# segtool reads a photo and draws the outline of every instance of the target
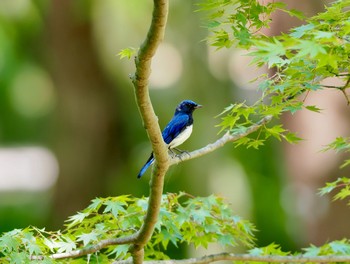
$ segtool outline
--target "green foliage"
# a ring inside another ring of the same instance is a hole
[[[322,187],[319,192],[321,195],[325,195],[330,193],[336,189],[337,189],[338,192],[334,195],[333,199],[336,200],[343,200],[350,197],[350,178],[346,177],[342,177],[332,182],[326,183],[326,186]],[[350,152],[350,138],[344,137],[337,137],[334,141],[327,145],[323,150],[324,151],[334,150],[336,152],[342,152],[346,153]],[[344,168],[350,164],[350,159],[346,159],[339,168]],[[350,204],[350,200],[348,204],[349,206]]]
[[[337,152],[346,151],[344,152],[349,152],[350,150],[350,140],[349,138],[341,137],[337,137],[334,141],[328,144],[324,149],[324,151],[330,150],[334,150]]]
[[[94,199],[88,207],[67,220],[64,230],[53,232],[33,227],[29,227],[21,230],[17,229],[3,234],[0,238],[0,262],[27,263],[34,256],[41,256],[48,263],[56,263],[49,256],[56,253],[68,253],[78,249],[93,247],[100,241],[131,235],[141,227],[148,204],[148,198],[139,199],[125,195],[123,196]],[[176,246],[180,243],[192,244],[196,247],[207,247],[209,243],[217,243],[223,246],[243,245],[249,247],[253,245],[253,234],[254,228],[252,224],[234,215],[228,204],[222,198],[212,195],[208,197],[193,197],[185,193],[163,195],[159,218],[154,233],[145,250],[145,256],[149,259],[164,259],[168,258],[163,252],[170,242]],[[125,259],[129,257],[129,245],[110,245],[91,256],[85,256],[80,259],[94,258],[103,259]],[[58,263],[63,263],[57,260]]]
[[[288,10],[285,3],[277,2],[272,2],[265,4],[259,3],[259,1],[253,0],[233,0],[235,1],[225,0],[216,1],[210,0],[204,0],[199,5],[199,10],[207,13],[207,27],[214,33],[212,37],[209,38],[211,45],[215,46],[219,49],[224,47],[229,48],[233,46],[237,46],[243,48],[248,48],[252,46],[252,40],[257,38],[257,33],[263,28],[268,27],[270,22],[271,22],[270,15],[277,10],[280,10],[301,19],[303,16],[301,12],[294,10]]]
[[[337,152],[343,152],[347,153],[350,152],[350,138],[342,137],[337,137],[334,141],[327,145],[323,150],[325,151],[330,150],[334,150]],[[343,168],[349,165],[350,163],[350,159],[346,159],[340,167],[341,168]]]
[[[230,105],[219,115],[221,119],[220,130],[234,134],[244,134],[250,126],[267,116],[271,116],[277,119],[284,113],[294,114],[302,109],[318,113],[322,110],[316,105],[307,105],[305,101],[309,93],[314,93],[327,88],[337,89],[349,100],[345,92],[350,82],[349,64],[350,50],[350,13],[347,9],[350,4],[350,0],[336,1],[323,12],[307,20],[306,24],[292,29],[290,33],[272,37],[265,36],[260,30],[269,26],[271,13],[278,10],[303,19],[301,12],[293,10],[287,10],[284,4],[278,2],[260,3],[256,0],[204,0],[198,9],[208,14],[207,28],[213,33],[209,40],[217,49],[235,47],[246,49],[252,58],[251,64],[259,67],[266,65],[276,73],[272,76],[262,75],[255,80],[262,97],[255,103],[249,106],[244,102]],[[129,245],[117,245],[110,243],[95,253],[72,260],[55,260],[51,258],[52,254],[70,253],[76,250],[93,248],[102,241],[130,236],[140,230],[148,205],[148,198],[136,198],[126,195],[117,197],[97,198],[85,209],[70,217],[62,231],[49,231],[33,227],[12,230],[0,236],[0,263],[28,263],[34,259],[40,259],[40,263],[104,263],[116,259],[120,260],[130,258]],[[242,245],[250,248],[254,241],[254,225],[234,215],[223,198],[212,195],[208,197],[193,197],[185,193],[163,195],[161,207],[155,230],[145,248],[145,258],[150,259],[168,259],[164,252],[170,243],[177,246],[181,243],[191,244],[197,247],[206,247],[211,243],[217,243],[224,247]],[[283,139],[290,143],[296,143],[301,139],[280,124],[262,125],[253,135],[241,137],[234,145],[258,149],[269,138]],[[320,247],[313,246],[304,249],[303,256],[319,256],[335,254],[350,254],[349,240],[345,239],[328,243]],[[345,177],[329,183],[319,191],[323,195],[339,189],[334,199],[345,199],[350,197],[350,179]],[[273,243],[265,247],[249,249],[249,254],[253,256],[291,256],[290,252],[283,252],[279,246]],[[349,138],[338,138],[324,149],[348,152],[350,148]],[[343,82],[343,86],[335,87],[322,85],[321,81],[330,77],[338,78]],[[130,58],[135,53],[135,49],[129,48],[121,51],[118,56]],[[350,160],[346,160],[342,167],[349,165]]]
[[[343,240],[338,240],[330,242],[318,247],[313,245],[309,247],[302,249],[302,252],[296,252],[294,253],[283,251],[280,246],[274,243],[264,247],[254,248],[248,251],[251,256],[288,256],[297,258],[300,257],[315,257],[319,256],[342,255],[350,255],[350,241],[347,239],[341,239]],[[255,262],[255,261],[251,263],[267,263],[265,262]],[[238,263],[243,263],[242,261]]]
[[[325,11],[307,20],[304,25],[294,28],[287,34],[271,37],[266,36],[260,32],[263,27],[268,27],[270,14],[278,9],[301,18],[298,12],[288,12],[282,3],[259,3],[253,0],[249,1],[215,1],[207,0],[201,9],[209,13],[208,30],[213,33],[209,40],[211,44],[219,49],[224,47],[228,48],[233,46],[247,50],[252,58],[251,63],[257,67],[267,66],[275,72],[271,77],[264,74],[252,81],[257,83],[257,87],[261,94],[260,100],[249,106],[244,103],[233,104],[225,109],[221,114],[220,132],[244,133],[247,128],[269,114],[279,120],[280,114],[288,112],[293,115],[302,108],[317,113],[323,111],[316,105],[306,105],[307,97],[310,93],[315,93],[323,89],[335,89],[342,93],[345,98],[344,103],[350,103],[349,97],[345,91],[349,88],[350,80],[349,66],[350,48],[350,13],[348,9],[350,5],[350,0],[335,1]],[[279,140],[284,139],[290,143],[295,143],[302,139],[278,124],[271,127],[263,126],[255,134],[241,138],[235,142],[235,146],[244,146],[248,148],[259,148],[270,136]],[[313,246],[305,250],[305,255],[314,256],[334,254],[349,254],[349,240],[333,241],[321,247]],[[342,200],[350,197],[350,180],[346,177],[342,177],[320,189],[320,194],[324,195],[337,190],[333,200]],[[324,150],[334,150],[338,152],[350,152],[350,142],[349,138],[338,137],[335,141],[328,145]],[[250,254],[268,254],[285,255],[273,244],[266,248],[260,249],[251,249]],[[339,79],[340,86],[331,86],[323,85],[322,81],[330,77]],[[346,159],[340,168],[350,165],[350,159]]]
[[[350,178],[344,177],[341,178],[336,179],[338,180],[331,182],[325,184],[327,185],[321,188],[320,189],[319,194],[321,195],[325,195],[330,193],[336,189],[339,191],[334,195],[333,199],[336,200],[343,200],[350,197]],[[350,200],[348,204],[349,206],[350,204]]]
[[[121,59],[126,58],[130,59],[133,55],[134,56],[137,50],[135,48],[129,47],[131,48],[126,48],[122,50],[118,53],[118,55],[120,58]]]
[[[252,58],[251,64],[260,67],[266,65],[276,73],[269,77],[265,74],[256,79],[258,89],[261,93],[261,98],[255,104],[248,106],[244,103],[239,103],[229,106],[221,115],[220,131],[229,131],[236,132],[243,131],[248,126],[267,115],[271,115],[278,119],[282,113],[288,112],[293,114],[302,109],[318,113],[322,111],[317,105],[307,105],[305,102],[308,95],[323,89],[337,89],[344,94],[346,101],[350,102],[345,92],[350,82],[349,64],[350,48],[349,36],[350,28],[350,13],[346,9],[350,4],[350,0],[334,2],[332,6],[326,7],[326,11],[308,19],[306,24],[292,29],[289,34],[284,34],[279,36],[269,37],[261,33],[261,29],[269,26],[270,14],[278,9],[299,18],[303,18],[298,12],[287,10],[284,4],[276,2],[270,3],[260,3],[254,0],[246,1],[215,1],[207,0],[201,6],[201,10],[205,10],[208,14],[208,29],[212,32],[212,36],[209,40],[211,44],[219,48],[229,47],[233,46],[247,50]],[[279,140],[283,138],[292,143],[296,143],[301,139],[278,124],[271,128],[264,127],[252,138],[242,138],[236,142],[236,146],[242,145],[248,147],[257,148],[262,145],[266,139],[272,136]],[[337,87],[321,85],[322,80],[330,77],[336,77],[342,81],[344,85]],[[350,163],[349,159],[344,166]]]
[[[346,255],[350,254],[350,241],[347,239],[343,239],[341,240],[337,240],[326,244],[319,247],[312,245],[310,247],[302,249],[305,251],[304,256],[311,256],[309,257],[317,256],[338,255]]]
[[[244,103],[237,104],[233,104],[227,107],[219,116],[224,116],[221,118],[222,122],[218,125],[221,129],[220,132],[225,131],[229,131],[233,134],[242,134],[246,132],[249,126],[253,125],[257,121],[267,115],[274,115],[274,111],[267,111],[258,112],[261,110],[267,109],[266,106],[259,104],[251,106],[248,106]],[[302,139],[298,137],[293,133],[288,131],[279,124],[277,125],[267,126],[263,126],[255,133],[254,133],[249,136],[242,137],[235,141],[234,143],[236,147],[243,145],[249,148],[253,148],[257,149],[264,144],[264,143],[268,138],[273,137],[281,141],[282,138],[291,143],[296,143]],[[290,112],[296,111],[297,105],[290,105]]]

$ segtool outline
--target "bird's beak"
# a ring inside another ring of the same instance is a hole
[[[194,107],[196,108],[195,109],[204,107],[202,105],[198,105]]]

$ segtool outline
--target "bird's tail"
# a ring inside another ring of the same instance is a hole
[[[138,175],[137,176],[138,179],[141,178],[141,177],[146,171],[149,167],[154,161],[154,157],[153,152],[152,152],[148,160],[147,161],[141,169]]]

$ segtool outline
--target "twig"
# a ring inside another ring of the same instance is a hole
[[[336,89],[340,90],[343,94],[347,102],[347,105],[350,105],[350,101],[349,97],[346,92],[345,90],[348,88],[349,88],[350,79],[350,75],[346,75],[348,76],[349,76],[349,77],[346,82],[343,86],[339,86],[325,85],[321,85],[322,87],[327,88]]]
[[[134,234],[134,235],[112,239],[108,239],[102,240],[96,244],[88,247],[72,251],[71,252],[57,253],[51,255],[50,258],[54,259],[75,258],[86,255],[94,253],[108,246],[113,245],[129,244],[136,240],[136,234]],[[31,256],[31,260],[43,260],[45,256]]]
[[[345,76],[350,77],[350,73],[344,73],[340,74],[335,74],[335,76],[340,77],[344,77]]]
[[[254,132],[264,125],[272,120],[272,116],[268,115],[263,118],[258,122],[254,124],[249,127],[244,131],[239,133],[230,133],[230,131],[227,131],[223,136],[213,143],[209,144],[204,147],[194,151],[176,156],[171,159],[170,164],[171,165],[177,164],[183,161],[184,161],[199,157],[212,152],[225,145],[226,143],[235,141],[246,136],[251,133]]]
[[[320,85],[325,88],[336,89],[341,90],[345,88],[343,86],[339,86],[327,85]]]

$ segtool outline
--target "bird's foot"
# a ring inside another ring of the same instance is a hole
[[[184,153],[190,156],[189,152],[187,151],[181,150],[177,148],[173,148],[168,150],[170,151],[172,157],[176,157],[180,159],[181,160],[183,159],[180,157],[184,156],[182,154]],[[175,150],[179,153],[177,153],[173,150]]]
[[[184,153],[190,156],[189,152],[185,150],[181,150],[177,148],[172,148],[181,154],[179,155],[182,155]]]

